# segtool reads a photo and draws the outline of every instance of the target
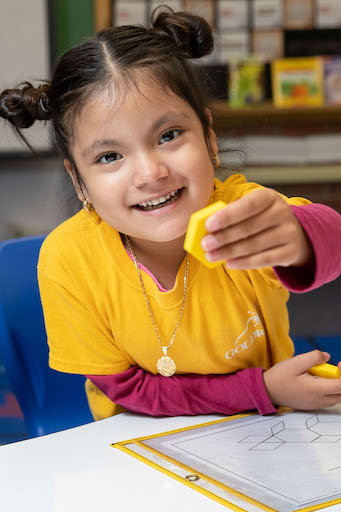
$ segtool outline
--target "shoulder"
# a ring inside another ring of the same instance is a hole
[[[223,182],[215,179],[214,202],[221,200],[228,204],[241,198],[242,197],[255,190],[268,188],[254,182],[248,182],[244,175],[238,174],[233,174]],[[287,203],[293,206],[300,206],[310,204],[312,203],[310,201],[302,197],[293,197],[289,198],[277,192]]]
[[[252,191],[263,187],[257,183],[249,182],[247,180],[244,176],[238,173],[239,174],[234,174],[229,177],[223,182],[222,182],[217,179],[215,181],[215,187],[214,202],[221,200],[228,204],[242,197]]]
[[[42,245],[39,256],[38,269],[42,272],[47,272],[50,267],[55,268],[63,262],[71,262],[79,258],[81,252],[85,253],[89,251],[90,246],[96,246],[99,234],[99,230],[100,218],[96,215],[88,214],[82,210],[61,224],[56,228],[47,236]]]

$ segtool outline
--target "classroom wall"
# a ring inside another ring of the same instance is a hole
[[[71,182],[62,164],[62,160],[58,157],[38,157],[27,160],[0,161],[0,240],[15,237],[49,232],[60,223],[79,209],[79,202],[75,196]]]
[[[74,194],[60,157],[56,156],[56,151],[51,142],[49,123],[37,122],[24,133],[38,154],[34,157],[5,121],[0,118],[0,240],[18,236],[49,232],[62,221],[79,209],[79,202],[74,199]],[[59,54],[77,42],[93,33],[93,0],[0,0],[1,15],[0,20],[0,91],[13,87],[26,80],[31,81],[36,85],[42,79],[49,79],[51,64]]]
[[[0,0],[1,7],[0,26],[0,67],[1,71],[0,78],[0,90],[14,86],[26,80],[43,79],[49,78],[50,74],[49,57],[49,45],[47,0]],[[11,129],[0,119],[0,152],[9,151],[27,152],[27,150],[13,134]],[[48,130],[39,122],[29,130],[29,137],[36,149],[47,149],[51,147]]]
[[[15,236],[43,232],[54,227],[63,216],[58,210],[57,192],[61,190],[62,172],[60,160],[55,158],[32,159],[29,151],[13,132],[12,127],[0,118],[0,239],[10,238]],[[47,4],[46,0],[0,0],[1,7],[0,26],[0,91],[13,87],[25,80],[50,78],[48,21]],[[25,133],[36,150],[51,150],[49,128],[42,123],[37,123]]]

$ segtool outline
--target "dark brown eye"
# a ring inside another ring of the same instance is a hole
[[[117,153],[112,152],[104,155],[98,160],[98,163],[108,164],[120,159],[121,158],[123,157]]]
[[[160,143],[162,144],[173,141],[174,140],[180,135],[181,131],[179,130],[170,130],[166,132],[160,137]]]

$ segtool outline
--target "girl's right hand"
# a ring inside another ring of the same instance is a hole
[[[299,410],[310,410],[328,407],[341,403],[341,379],[325,378],[314,376],[307,372],[314,366],[325,363],[330,359],[330,354],[317,350],[296,356],[278,363],[263,373],[265,385],[273,405],[280,405]],[[337,365],[341,370],[341,362]]]

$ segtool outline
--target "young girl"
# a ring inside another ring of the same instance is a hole
[[[87,375],[87,395],[95,420],[110,416],[123,409],[155,416],[218,413],[229,414],[255,409],[261,414],[273,413],[279,404],[305,410],[341,403],[341,380],[312,377],[307,370],[329,359],[326,353],[316,351],[294,357],[286,307],[289,291],[306,292],[336,278],[340,274],[341,218],[335,211],[300,198],[287,199],[274,191],[246,181],[240,174],[231,175],[224,183],[214,179],[214,168],[219,165],[217,142],[206,98],[190,60],[209,54],[213,47],[212,33],[204,19],[186,13],[159,12],[149,30],[142,27],[126,26],[102,31],[94,37],[66,52],[57,65],[51,82],[35,87],[27,83],[21,88],[4,91],[0,97],[0,114],[20,130],[39,120],[52,120],[56,139],[65,158],[64,162],[84,209],[53,231],[43,244],[38,265],[39,281],[50,350],[50,366],[56,370]],[[228,205],[211,216],[206,223],[209,234],[201,241],[208,259],[226,261],[210,270],[184,251],[183,245],[190,214],[220,199]]]

